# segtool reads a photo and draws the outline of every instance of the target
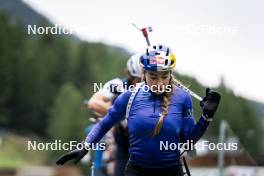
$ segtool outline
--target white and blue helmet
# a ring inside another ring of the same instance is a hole
[[[141,54],[136,54],[134,55],[133,55],[128,59],[127,64],[127,68],[131,76],[140,78],[141,76],[142,70],[142,66],[140,64],[140,58]]]
[[[147,48],[145,54],[141,55],[140,60],[144,70],[159,71],[169,71],[175,68],[176,64],[176,58],[171,50],[172,49],[164,45],[155,45]]]

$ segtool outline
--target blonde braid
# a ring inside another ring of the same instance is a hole
[[[173,92],[173,79],[172,77],[169,84],[171,85],[171,91],[169,92],[165,92],[167,93],[163,96],[162,105],[162,112],[161,116],[160,116],[155,128],[153,132],[152,133],[152,137],[153,137],[159,134],[161,130],[163,123],[163,122],[165,118],[168,113],[169,105],[171,96]]]

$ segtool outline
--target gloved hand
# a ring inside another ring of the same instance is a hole
[[[203,116],[207,119],[212,119],[216,111],[220,101],[221,97],[221,95],[217,92],[213,91],[208,88],[206,88],[206,95],[200,103],[201,108],[202,106]]]
[[[74,164],[77,164],[88,152],[88,151],[85,147],[85,145],[82,150],[76,149],[65,154],[60,157],[56,162],[57,165],[63,165],[68,161],[74,159],[75,159],[74,162]]]

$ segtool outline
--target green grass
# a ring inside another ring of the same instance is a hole
[[[41,165],[45,164],[46,156],[47,156],[46,152],[40,151],[28,151],[27,148],[27,141],[30,139],[23,137],[11,135],[7,135],[9,136],[0,137],[1,138],[0,153],[0,168],[15,168],[25,166]]]

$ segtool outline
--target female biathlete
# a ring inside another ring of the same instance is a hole
[[[91,146],[88,144],[96,143],[104,136],[109,129],[126,117],[127,119],[130,145],[129,150],[130,155],[127,164],[124,175],[127,176],[182,176],[183,174],[180,158],[180,149],[175,149],[165,148],[161,146],[165,143],[172,144],[177,144],[180,142],[194,141],[195,142],[199,140],[206,130],[215,113],[220,101],[220,94],[208,89],[206,91],[206,95],[200,103],[203,112],[197,124],[192,115],[192,103],[190,95],[175,85],[172,70],[176,64],[176,59],[170,48],[163,45],[156,45],[147,48],[146,53],[141,56],[140,61],[143,67],[144,83],[133,90],[129,90],[121,94],[116,100],[113,105],[109,110],[107,114],[92,130],[88,135],[85,141],[84,146]],[[75,164],[88,153],[88,147],[84,147],[81,149],[77,149],[67,153],[57,160],[57,165],[62,165],[69,160],[75,159]]]

